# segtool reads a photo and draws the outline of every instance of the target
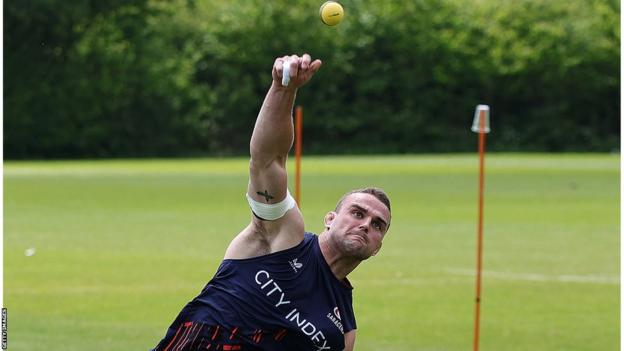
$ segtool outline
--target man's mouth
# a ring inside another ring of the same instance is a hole
[[[356,238],[356,240],[360,241],[364,244],[368,243],[364,236],[356,233],[351,233],[348,235]]]

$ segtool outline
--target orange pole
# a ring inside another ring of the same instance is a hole
[[[296,106],[295,113],[295,157],[296,161],[295,182],[295,199],[299,207],[301,207],[301,189],[300,184],[301,172],[300,168],[301,164],[302,140],[302,106]]]
[[[478,212],[478,235],[477,239],[478,243],[477,248],[477,274],[476,289],[475,322],[473,351],[478,351],[479,347],[480,321],[481,286],[482,274],[483,233],[483,218],[484,196],[484,172],[485,150],[486,133],[485,132],[485,111],[480,111],[479,146],[479,189]]]

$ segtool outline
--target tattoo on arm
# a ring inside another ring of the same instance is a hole
[[[272,199],[275,197],[271,195],[270,195],[266,189],[265,190],[264,192],[257,192],[255,193],[261,196],[265,197],[266,202],[268,203],[270,199]]]

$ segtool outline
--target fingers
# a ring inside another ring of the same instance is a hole
[[[310,64],[309,69],[312,73],[316,73],[321,66],[322,65],[322,61],[318,59],[315,60],[315,61]]]
[[[295,79],[304,83],[313,75],[318,71],[322,63],[319,59],[312,61],[311,56],[305,52],[301,57],[296,55],[288,55],[281,57],[275,59],[273,68],[274,72],[274,79],[283,81],[290,81],[290,78]],[[283,73],[289,73],[289,77],[285,78]],[[288,64],[288,70],[284,66]],[[298,77],[301,79],[296,79]]]
[[[280,77],[283,73],[284,66],[288,61],[290,64],[290,73],[291,77],[296,77],[300,69],[303,70],[307,70],[309,66],[311,60],[310,55],[305,54],[301,57],[295,55],[285,56],[277,58],[274,63],[274,67]]]
[[[281,79],[283,72],[283,67],[284,59],[283,57],[281,58],[276,58],[274,62],[274,66],[273,68],[275,72],[277,77]]]
[[[311,60],[311,58],[309,54],[305,53],[302,57],[301,62],[301,67],[303,71],[307,70],[310,64]]]
[[[288,61],[290,65],[290,74],[291,78],[293,78],[297,77],[299,70],[300,61],[301,61],[300,57],[296,55],[293,55],[288,58]]]
[[[290,76],[294,78],[297,74],[300,62],[300,58],[296,55],[288,56],[289,55],[277,58],[274,63],[274,68],[280,78],[283,76],[284,68],[285,65],[288,64],[290,69]]]

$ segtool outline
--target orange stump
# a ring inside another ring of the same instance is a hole
[[[480,325],[481,286],[482,274],[483,235],[483,218],[484,196],[484,172],[485,150],[486,135],[489,131],[489,107],[482,105],[478,105],[472,130],[479,134],[478,144],[479,150],[479,182],[478,215],[477,242],[477,259],[475,313],[473,350],[478,351],[479,347]]]

